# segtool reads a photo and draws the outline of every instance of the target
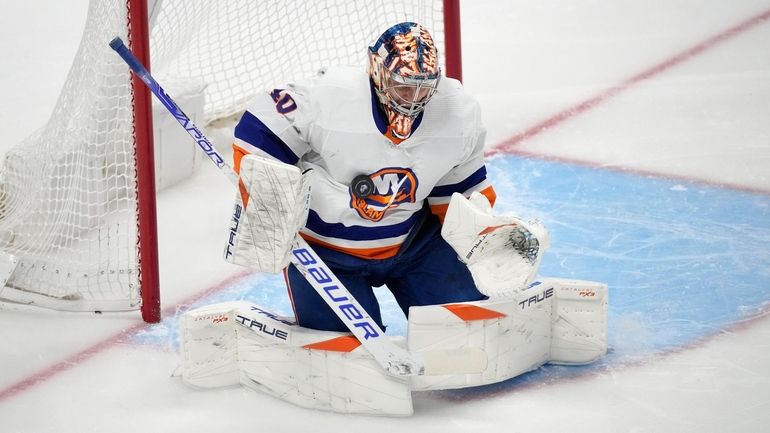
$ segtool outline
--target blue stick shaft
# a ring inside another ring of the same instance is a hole
[[[148,87],[151,91],[173,116],[195,141],[198,146],[202,149],[215,164],[215,165],[223,171],[234,184],[238,184],[238,176],[234,171],[225,161],[223,157],[188,116],[182,110],[165,91],[133,54],[123,42],[120,37],[116,37],[109,44],[112,49],[118,53],[131,69]]]

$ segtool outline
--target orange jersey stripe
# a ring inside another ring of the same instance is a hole
[[[491,185],[486,188],[480,191],[480,193],[487,197],[492,207],[495,204],[497,196],[495,191],[493,187]]]
[[[431,212],[437,216],[442,224],[444,220],[449,204],[444,202],[444,204],[430,205]],[[497,197],[494,189],[491,185],[486,188],[478,192],[486,196],[492,206],[494,206]]]
[[[442,306],[464,321],[470,321],[494,319],[506,317],[506,315],[497,311],[492,310],[474,305],[466,304],[447,304]]]
[[[397,254],[400,248],[400,244],[398,245],[374,248],[350,248],[338,246],[315,238],[304,233],[299,233],[308,243],[320,245],[326,248],[345,253],[357,257],[365,259],[385,259],[393,257]]]
[[[303,348],[313,350],[333,351],[340,352],[351,352],[361,345],[361,342],[354,336],[342,336],[323,341],[302,346]]]
[[[443,224],[446,214],[449,205],[445,203],[446,204],[432,205],[430,206],[431,212],[438,217],[439,220],[441,224]]]

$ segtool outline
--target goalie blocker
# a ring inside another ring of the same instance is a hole
[[[352,334],[313,330],[297,326],[291,319],[278,316],[261,307],[245,302],[216,304],[187,312],[181,319],[181,338],[182,378],[185,383],[198,389],[242,385],[303,407],[337,412],[377,415],[406,416],[412,413],[411,391],[461,388],[501,382],[549,363],[576,365],[589,363],[603,356],[607,349],[607,286],[600,283],[550,278],[536,281],[513,298],[410,308],[407,339],[393,337],[396,343],[428,359],[443,360],[444,366],[431,376],[398,377],[387,374]]]

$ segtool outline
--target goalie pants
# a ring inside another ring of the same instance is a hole
[[[408,315],[408,307],[480,300],[486,298],[476,288],[471,275],[465,264],[458,260],[456,253],[440,234],[440,224],[435,216],[429,215],[415,235],[404,244],[398,254],[391,258],[379,260],[363,259],[316,245],[313,248],[373,319],[384,329],[379,306],[373,287],[386,285],[398,303],[404,314]],[[292,264],[284,271],[296,319],[300,326],[320,330],[343,332],[349,330]]]

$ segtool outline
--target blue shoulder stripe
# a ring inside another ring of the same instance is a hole
[[[456,192],[463,193],[474,186],[486,179],[487,172],[485,166],[482,167],[462,181],[458,183],[447,185],[438,186],[433,189],[429,195],[429,197],[446,197],[451,195]]]
[[[330,223],[323,221],[317,213],[312,208],[309,212],[306,227],[321,236],[357,241],[376,240],[396,237],[408,234],[412,227],[419,222],[424,209],[416,212],[403,222],[391,225],[370,227],[360,226],[347,226],[341,223]]]
[[[270,130],[266,125],[250,112],[246,111],[236,126],[234,132],[234,136],[262,150],[280,161],[293,165],[297,163],[299,158],[291,149],[288,145]]]

